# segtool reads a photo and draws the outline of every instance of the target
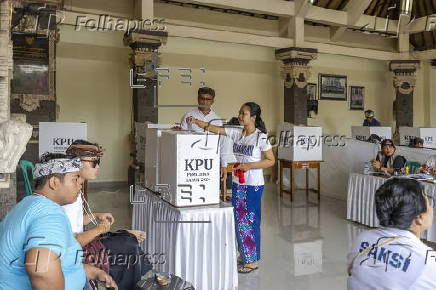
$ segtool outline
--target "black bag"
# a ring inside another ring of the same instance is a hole
[[[131,290],[135,288],[135,284],[140,280],[142,276],[152,269],[152,265],[140,247],[138,242],[135,236],[127,231],[123,230],[114,232],[110,232],[100,236],[103,244],[108,252],[109,269],[109,273],[117,284],[120,290]]]

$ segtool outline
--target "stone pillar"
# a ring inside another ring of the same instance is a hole
[[[389,66],[391,71],[394,73],[394,77],[393,84],[396,90],[396,98],[394,108],[394,116],[396,123],[396,133],[400,126],[404,126],[413,127],[413,94],[416,83],[416,70],[419,66],[419,61],[411,60],[395,60],[390,62]]]
[[[131,54],[130,60],[131,68],[133,71],[131,75],[131,86],[133,89],[133,113],[135,122],[144,122],[148,121],[156,123],[158,122],[158,107],[154,105],[158,104],[158,74],[156,70],[158,66],[158,50],[161,45],[166,43],[167,33],[163,32],[147,32],[147,34],[137,33],[131,33],[125,36],[124,40],[126,45],[129,45],[133,51]]]
[[[10,118],[10,80],[12,77],[12,55],[12,43],[10,33],[12,14],[12,1],[0,1],[0,51],[2,52],[0,55],[0,124],[9,120]],[[15,173],[5,173],[0,172],[0,221],[4,217],[11,207],[15,206],[16,200],[16,196]]]
[[[10,33],[12,14],[12,1],[0,1],[0,51],[2,52],[0,55],[0,123],[4,122],[10,119],[10,80],[12,77],[12,69],[13,69],[11,31]]]
[[[308,97],[307,94],[307,86],[311,73],[309,63],[312,59],[316,59],[317,55],[317,49],[303,48],[293,48],[276,49],[276,58],[283,62],[282,71],[282,76],[284,80],[284,121],[297,125],[307,125],[307,115],[308,117],[307,106]]]
[[[131,33],[124,36],[124,43],[132,48],[132,52],[130,58],[130,84],[133,90],[133,118],[134,122],[143,123],[147,121],[157,123],[158,121],[158,102],[159,104],[158,92],[159,86],[158,81],[158,50],[161,45],[166,43],[167,36],[167,32],[155,32],[148,31],[140,33]],[[135,144],[135,140],[140,140],[144,138],[136,138],[135,125],[133,124],[131,136],[131,155],[133,159],[128,171],[128,184],[142,183],[144,179],[144,163],[143,156],[145,156],[145,152],[137,152],[135,148],[145,148],[140,144]],[[161,75],[166,75],[163,71]]]

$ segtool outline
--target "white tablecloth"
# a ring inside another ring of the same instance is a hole
[[[347,219],[353,221],[372,227],[379,227],[379,222],[376,215],[374,199],[376,190],[387,180],[386,178],[369,175],[365,175],[356,173],[351,173],[349,177],[348,187],[347,208]],[[434,220],[432,227],[423,234],[422,238],[426,239],[429,241],[436,242],[436,220]],[[426,194],[436,198],[436,185],[426,182],[422,182]]]
[[[215,206],[210,206],[186,208],[176,208],[164,201],[154,194],[148,191],[136,188],[133,209],[132,223],[133,229],[146,231],[146,239],[141,245],[144,252],[157,257],[163,253],[165,257],[165,263],[158,263],[152,266],[158,271],[169,272],[181,277],[194,285],[197,290],[219,290],[236,289],[238,282],[236,256],[236,246],[233,208],[226,203]]]

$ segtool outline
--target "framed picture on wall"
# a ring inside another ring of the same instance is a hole
[[[319,74],[320,98],[322,100],[332,100],[347,101],[347,77],[345,76],[325,74]]]
[[[356,86],[351,86],[350,89],[350,110],[364,110],[364,93],[365,89],[364,87]]]
[[[307,88],[307,92],[308,100],[317,100],[317,84],[315,83],[308,83]]]

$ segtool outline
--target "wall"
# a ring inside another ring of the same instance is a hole
[[[311,62],[312,70],[312,76],[310,81],[318,84],[318,78],[320,73],[325,74],[330,74],[343,75],[347,76],[347,101],[319,100],[319,115],[311,114],[314,118],[309,120],[308,124],[314,126],[323,126],[323,134],[335,134],[351,136],[351,126],[361,126],[364,118],[363,111],[349,110],[350,86],[361,86],[365,87],[365,96],[364,105],[365,109],[371,109],[375,111],[376,117],[384,126],[391,126],[393,117],[392,110],[392,104],[394,96],[394,90],[392,84],[392,77],[386,62],[359,58],[335,55],[319,54],[317,59]],[[319,97],[319,84],[318,86],[318,95]]]
[[[87,31],[75,32],[71,26],[60,26],[60,41],[57,46],[57,72],[56,76],[57,96],[57,103],[60,108],[58,122],[88,122],[88,140],[102,144],[107,150],[102,163],[102,167],[98,181],[127,181],[127,169],[130,161],[128,136],[130,132],[131,122],[131,90],[129,86],[129,65],[128,60],[130,49],[123,46],[122,40],[123,34],[114,32],[91,32]]]
[[[262,108],[262,114],[268,130],[274,130],[280,120],[278,109],[282,93],[278,62],[275,60],[274,51],[268,48],[251,46],[230,44],[199,40],[172,37],[168,39],[168,44],[161,49],[161,67],[170,68],[170,80],[162,79],[162,87],[159,93],[159,104],[170,105],[189,105],[197,103],[197,91],[200,86],[200,81],[205,81],[206,85],[216,89],[215,104],[213,108],[222,118],[228,119],[237,115],[240,107],[244,102],[251,101],[257,102]],[[195,108],[161,108],[159,112],[159,123],[165,123],[179,122],[185,112]],[[176,69],[186,67],[193,68],[193,85],[191,86],[179,83],[182,79]],[[201,72],[199,68],[206,68],[206,73]]]
[[[60,108],[58,121],[71,122],[87,121],[89,125],[89,139],[103,144],[108,150],[103,161],[99,181],[127,181],[127,168],[130,161],[128,137],[131,125],[131,91],[128,77],[130,49],[123,46],[121,32],[91,32],[84,30],[76,33],[71,26],[63,25],[61,29],[61,39],[57,48],[57,101]],[[161,67],[170,69],[170,80],[162,78],[162,86],[159,92],[159,104],[172,105],[188,105],[196,103],[196,93],[201,81],[216,89],[216,103],[213,108],[221,117],[228,119],[237,115],[240,105],[247,101],[255,101],[262,106],[264,120],[270,132],[275,132],[278,124],[283,121],[283,83],[280,77],[280,62],[275,59],[274,50],[269,48],[174,37],[170,37],[166,45],[162,47],[160,57]],[[392,74],[388,69],[388,62],[333,55],[319,54],[318,58],[312,62],[312,76],[310,81],[318,83],[318,74],[323,73],[348,75],[348,85],[365,86],[365,108],[370,108],[376,111],[377,118],[385,125],[392,125],[392,104],[394,93],[392,82]],[[334,101],[320,100],[319,114],[309,121],[309,125],[322,126],[325,133],[351,135],[351,125],[360,125],[363,119],[363,111],[350,111],[348,101]],[[416,124],[425,125],[429,119],[435,126],[436,119],[430,110],[436,103],[436,97],[432,97],[426,92],[436,92],[436,86],[424,78],[426,70],[430,72],[434,80],[435,69],[429,66],[419,71],[418,87],[415,93]],[[160,108],[159,123],[168,123],[179,122],[182,114],[193,108]],[[192,68],[193,86],[179,83],[182,79],[178,68]],[[206,72],[202,73],[199,68],[205,68]],[[428,107],[425,102],[434,105]]]

